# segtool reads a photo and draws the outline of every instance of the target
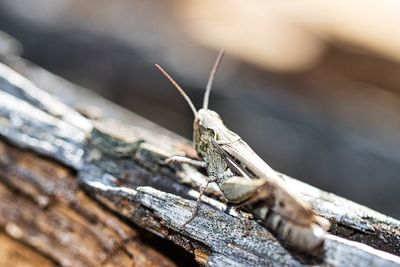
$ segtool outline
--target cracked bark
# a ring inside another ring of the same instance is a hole
[[[18,74],[4,65],[0,65],[0,166],[1,230],[20,244],[27,246],[49,262],[67,266],[127,265],[132,264],[173,266],[174,262],[151,245],[141,242],[140,232],[147,231],[175,243],[193,255],[198,263],[208,266],[258,266],[262,265],[273,266],[289,265],[298,266],[311,264],[341,266],[368,266],[373,265],[400,266],[400,222],[370,209],[305,184],[289,177],[285,177],[289,187],[295,187],[302,197],[312,204],[317,212],[332,221],[333,227],[321,251],[312,255],[301,254],[288,248],[255,221],[250,222],[250,233],[246,230],[242,221],[221,202],[215,186],[210,188],[198,215],[186,228],[180,227],[190,216],[194,208],[197,189],[204,181],[204,175],[196,169],[186,165],[164,165],[163,160],[170,155],[191,153],[190,142],[144,119],[121,108],[84,89],[78,87],[43,70],[19,60],[9,64],[24,76]],[[105,118],[94,121],[88,120],[73,109],[82,109],[77,103],[83,103],[89,114],[91,106],[101,108]],[[36,86],[22,76],[32,79]],[[60,95],[62,102],[52,95]],[[142,227],[136,229],[131,223]]]

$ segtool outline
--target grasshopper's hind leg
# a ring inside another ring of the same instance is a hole
[[[263,198],[267,197],[268,191],[262,192],[258,192],[259,188],[265,187],[265,179],[250,179],[246,177],[236,176],[232,176],[224,181],[220,186],[222,192],[227,200],[235,205],[234,209],[243,223],[245,230],[245,235],[249,234],[251,228],[250,221],[245,217],[245,213],[238,209],[257,201],[259,198]]]
[[[246,205],[255,201],[255,199],[260,197],[257,191],[261,188],[266,186],[266,180],[262,179],[250,179],[245,177],[237,176],[232,176],[221,183],[220,188],[228,202],[233,203],[242,207]],[[266,197],[263,194],[262,198]],[[269,193],[266,190],[265,193]]]

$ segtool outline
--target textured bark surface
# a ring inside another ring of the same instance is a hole
[[[21,257],[21,261],[31,258],[31,265],[36,266],[42,266],[56,263],[65,266],[131,266],[133,262],[142,266],[175,266],[171,261],[150,247],[142,243],[135,229],[88,197],[79,187],[74,172],[61,165],[42,158],[33,153],[19,150],[1,141],[0,146],[0,175],[1,179],[0,188],[0,211],[1,215],[0,226],[10,236],[23,244],[29,245],[43,256],[33,255],[32,251],[25,248],[30,253]],[[8,256],[10,263],[3,266],[14,266],[12,257]]]
[[[203,174],[196,169],[186,165],[165,165],[162,160],[171,155],[193,153],[189,142],[133,114],[126,111],[87,91],[81,90],[73,85],[39,69],[19,64],[19,70],[33,79],[38,87],[4,65],[0,65],[0,189],[1,227],[5,233],[54,263],[66,266],[131,265],[173,265],[174,263],[155,249],[153,245],[145,245],[138,237],[138,231],[132,226],[131,222],[183,248],[194,256],[198,263],[209,266],[257,266],[261,265],[274,266],[290,265],[297,266],[312,264],[340,266],[368,266],[375,265],[400,266],[400,222],[352,202],[310,186],[289,177],[285,177],[289,187],[294,187],[302,197],[309,201],[318,213],[332,221],[333,227],[322,249],[309,256],[289,249],[255,221],[250,222],[250,231],[246,230],[242,220],[220,200],[218,190],[213,186],[202,200],[209,205],[202,205],[198,216],[183,229],[182,224],[191,216],[198,193],[196,189],[205,181]],[[103,110],[104,118],[91,122],[75,111],[76,103],[83,103],[87,113],[98,109],[90,108],[95,106]],[[59,96],[65,103],[50,95],[45,90]],[[130,124],[107,119],[110,117]]]
[[[49,267],[55,264],[50,260],[44,256],[39,254],[33,249],[27,246],[23,243],[13,239],[9,236],[2,232],[0,234],[0,266],[14,266],[18,267],[27,266],[38,266]]]

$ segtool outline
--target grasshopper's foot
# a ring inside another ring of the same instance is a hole
[[[191,216],[181,227],[184,228],[190,223],[193,221],[193,220],[198,214],[200,207],[201,198],[208,185],[208,182],[207,184],[204,188],[201,188],[199,196],[196,200],[195,208]]]
[[[207,163],[203,161],[200,161],[189,158],[182,156],[172,156],[168,158],[164,161],[165,164],[174,163],[186,163],[195,166],[204,168],[207,167]]]
[[[249,216],[251,214],[249,214],[237,209],[238,208],[234,208],[234,209],[238,215],[238,216],[242,223],[245,231],[244,232],[244,236],[248,236],[250,233],[252,228],[251,223]]]
[[[190,224],[197,215],[199,210],[199,205],[201,204],[196,202],[195,210],[192,214],[190,218],[181,226],[181,228],[185,228],[186,226],[186,225]]]

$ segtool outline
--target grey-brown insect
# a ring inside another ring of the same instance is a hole
[[[177,156],[172,157],[167,161],[176,161],[183,162],[206,168],[208,174],[211,178],[210,182],[215,182],[219,187],[227,201],[237,206],[258,209],[259,218],[268,228],[276,233],[278,237],[297,249],[305,251],[311,251],[322,244],[326,231],[329,227],[329,222],[325,219],[316,215],[309,205],[293,194],[285,185],[285,181],[266,163],[236,134],[227,128],[218,114],[208,108],[209,96],[215,74],[223,56],[223,50],[218,56],[210,75],[205,92],[202,109],[197,110],[190,99],[179,85],[158,65],[155,65],[172,83],[185,99],[194,113],[193,134],[194,147],[203,161]]]

